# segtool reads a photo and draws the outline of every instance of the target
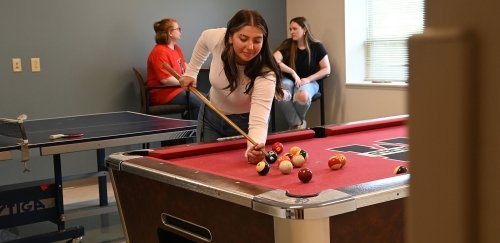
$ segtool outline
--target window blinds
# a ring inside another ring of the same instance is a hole
[[[424,28],[424,0],[367,0],[368,23],[367,26],[367,39],[365,43],[365,62],[366,68],[365,81],[394,82],[406,82],[408,78],[408,61],[407,38],[413,34],[422,33]]]

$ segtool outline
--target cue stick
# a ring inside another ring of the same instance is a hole
[[[187,87],[189,88],[189,90],[195,94],[198,98],[215,112],[222,118],[230,125],[239,133],[255,146],[258,144],[251,138],[232,121],[216,107],[205,97],[193,86],[191,85]],[[163,65],[171,75],[173,75],[176,79],[180,80],[180,75],[168,64],[164,63]],[[262,152],[268,157],[268,153],[264,150],[266,149],[262,148]]]

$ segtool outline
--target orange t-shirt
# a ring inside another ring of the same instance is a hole
[[[164,63],[169,64],[178,74],[183,74],[186,68],[185,63],[186,63],[181,49],[178,45],[174,45],[174,49],[169,48],[167,44],[156,44],[151,51],[147,61],[147,86],[155,86],[164,85],[159,81],[172,76],[163,66]],[[152,105],[156,105],[165,104],[171,101],[176,96],[184,90],[181,87],[173,89],[156,89],[151,91],[150,101]]]

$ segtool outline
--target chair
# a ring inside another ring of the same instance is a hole
[[[321,126],[325,125],[325,104],[324,97],[323,80],[329,77],[329,75],[326,75],[326,76],[316,81],[319,85],[319,91],[311,98],[312,102],[314,102],[319,100],[320,102],[320,116]],[[271,131],[274,132],[276,131],[275,112],[275,105],[273,100],[273,104],[271,110]]]
[[[140,72],[136,68],[132,68],[136,76],[140,90],[141,106],[140,112],[143,113],[153,115],[162,115],[181,114],[181,119],[190,119],[189,91],[187,92],[186,99],[186,105],[173,104],[157,105],[150,105],[150,91],[156,89],[168,89],[177,88],[181,86],[147,86],[146,82]]]
[[[323,80],[329,77],[329,75],[326,75],[326,76],[322,78],[317,81],[319,85],[319,90],[312,98],[312,102],[314,102],[318,100],[320,101],[320,119],[321,123],[320,124],[321,126],[325,125],[325,104],[324,97],[323,92],[324,94],[323,84]]]

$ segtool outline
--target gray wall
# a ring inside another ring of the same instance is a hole
[[[201,31],[207,28],[225,26],[230,17],[240,8],[250,8],[258,10],[266,19],[269,26],[271,46],[273,49],[287,36],[286,0],[255,0],[251,1],[239,0],[214,0],[206,1],[184,0],[144,0],[140,1],[126,0],[46,0],[42,1],[26,0],[0,1],[0,117],[16,117],[22,113],[27,114],[29,119],[53,117],[124,110],[139,111],[139,97],[131,67],[136,66],[144,71],[148,54],[154,43],[153,22],[166,17],[172,17],[178,20],[183,29],[183,35],[180,43],[188,60],[191,55],[192,49]],[[34,158],[31,160],[32,172],[28,175],[16,174],[21,171],[18,160],[0,162],[0,185],[30,178],[44,178],[50,176],[52,168],[47,165],[50,158]],[[87,156],[92,161],[96,155],[91,154],[71,155],[77,163],[64,163],[62,168],[70,173],[89,170],[90,162],[83,165],[77,162]],[[22,58],[23,71],[17,74],[12,71],[11,58]],[[31,72],[30,57],[39,57],[41,61],[41,72]]]

